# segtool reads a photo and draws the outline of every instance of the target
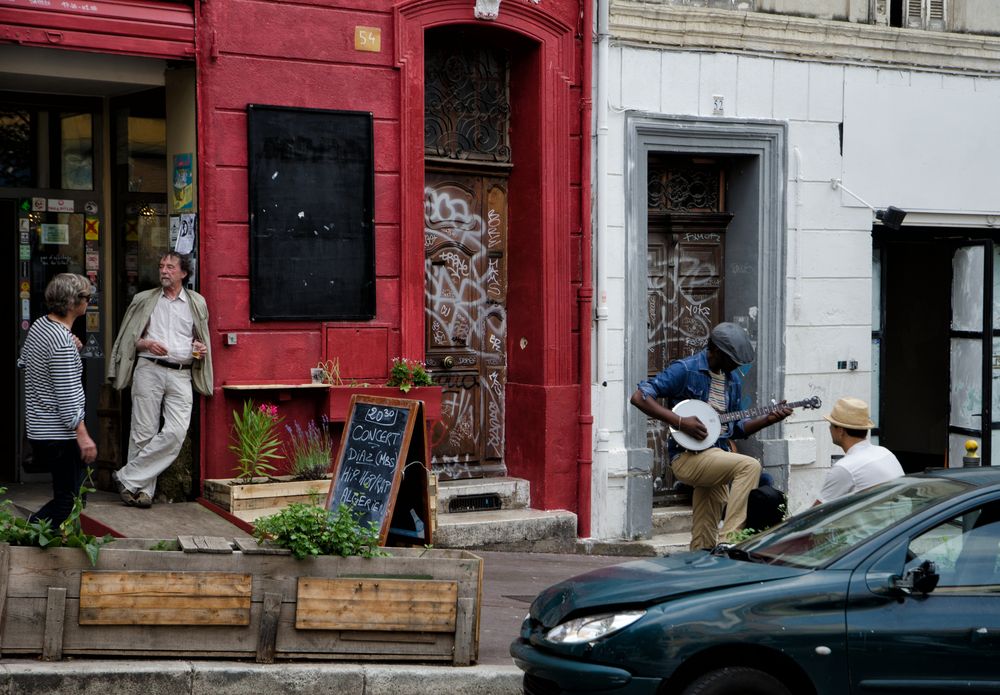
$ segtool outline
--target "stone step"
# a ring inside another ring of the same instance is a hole
[[[577,543],[576,552],[582,554],[629,557],[653,557],[677,554],[688,550],[691,537],[690,532],[680,532],[655,535],[648,539],[629,541],[603,541],[591,539],[580,539]]]
[[[438,514],[434,541],[435,547],[528,552],[576,552],[577,515],[567,511],[542,511],[530,509],[514,509],[510,510],[471,512],[458,514]]]
[[[510,477],[498,477],[496,478],[486,478],[438,481],[437,494],[438,503],[437,512],[439,516],[451,513],[452,506],[465,507],[476,505],[483,496],[491,497],[500,510],[527,509],[530,502],[530,485],[527,480]]]
[[[672,506],[670,507],[654,507],[652,513],[652,534],[657,535],[690,532],[692,525],[692,510],[690,506]]]

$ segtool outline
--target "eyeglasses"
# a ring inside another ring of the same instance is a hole
[[[91,299],[92,295],[89,293],[78,293],[77,298],[80,299],[87,299],[87,300]]]

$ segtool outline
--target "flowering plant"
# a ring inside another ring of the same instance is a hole
[[[393,358],[393,362],[386,385],[399,387],[405,394],[415,386],[429,386],[433,383],[422,362],[400,358]]]
[[[289,436],[284,450],[291,462],[290,472],[297,480],[315,480],[323,478],[329,471],[334,442],[327,427],[328,420],[324,415],[322,426],[317,426],[316,422],[310,421],[305,431],[297,421],[294,425],[294,429],[288,425],[284,426]]]
[[[256,477],[267,477],[276,468],[269,462],[285,458],[278,451],[280,443],[277,433],[277,427],[285,418],[279,415],[277,406],[269,404],[255,405],[251,399],[244,402],[242,415],[236,411],[233,412],[233,424],[230,435],[231,442],[228,449],[237,455],[238,465],[233,468],[237,473],[237,480],[244,483],[251,482]]]

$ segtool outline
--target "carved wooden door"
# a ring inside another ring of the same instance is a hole
[[[724,206],[724,177],[721,162],[710,160],[700,161],[678,158],[650,159],[648,188],[647,289],[647,313],[648,375],[653,376],[674,360],[696,353],[706,347],[712,326],[724,319],[724,234],[733,214],[720,212]],[[647,421],[647,444],[653,451],[654,503],[665,504],[676,498],[672,493],[673,481],[667,453],[669,430],[665,424],[650,417]]]
[[[425,174],[424,222],[425,226],[425,337],[427,366],[436,383],[443,385],[442,419],[431,431],[433,468],[443,480],[504,475],[504,403],[506,376],[506,306],[507,182],[505,177],[430,171]]]

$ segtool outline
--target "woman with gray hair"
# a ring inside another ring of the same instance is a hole
[[[68,517],[84,476],[85,465],[96,460],[97,449],[85,426],[85,396],[82,384],[82,362],[79,354],[80,342],[71,332],[74,321],[86,313],[91,293],[90,281],[84,276],[63,272],[51,280],[45,290],[45,299],[50,313],[39,318],[32,324],[22,347],[18,365],[25,370],[26,429],[35,460],[48,468],[52,474],[53,498],[30,518],[49,519],[55,528]]]

